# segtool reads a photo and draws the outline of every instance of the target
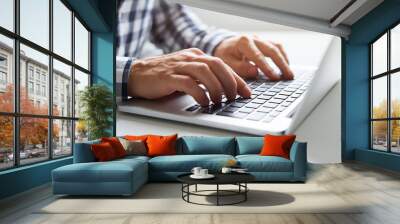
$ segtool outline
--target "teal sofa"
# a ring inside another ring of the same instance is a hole
[[[208,169],[212,172],[218,172],[230,160],[235,159],[242,168],[247,168],[250,173],[254,175],[257,182],[302,182],[306,181],[307,159],[307,144],[299,142],[293,143],[290,153],[290,159],[273,156],[262,156],[258,155],[263,144],[263,137],[217,137],[195,136],[186,136],[178,138],[176,146],[177,155],[152,157],[140,156],[129,156],[121,159],[105,162],[96,162],[89,145],[99,142],[95,141],[75,144],[74,163],[56,169],[52,171],[53,194],[82,195],[132,195],[142,186],[149,181],[153,182],[176,181],[176,177],[181,174],[190,172],[193,167],[199,166]]]

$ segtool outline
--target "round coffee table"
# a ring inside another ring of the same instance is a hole
[[[211,179],[194,179],[190,177],[191,173],[188,174],[183,174],[178,176],[176,179],[182,183],[182,199],[189,203],[201,205],[215,205],[219,206],[228,205],[232,205],[244,202],[247,200],[247,193],[249,190],[246,184],[255,180],[255,178],[253,175],[246,173],[233,173],[225,174],[219,173],[213,174],[215,177]],[[206,204],[194,202],[190,200],[190,196],[216,197],[216,204]],[[234,196],[240,196],[239,200],[229,203],[221,203],[221,197],[231,197]],[[198,190],[197,185],[215,185],[217,189],[213,190]],[[238,186],[237,190],[228,190],[220,189],[220,185],[234,185]],[[195,190],[190,192],[190,186],[195,186]],[[215,194],[205,194],[210,192],[215,192]]]

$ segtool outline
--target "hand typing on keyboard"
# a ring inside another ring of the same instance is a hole
[[[131,72],[128,82],[128,95],[135,97],[140,97],[148,99],[154,99],[166,96],[176,91],[184,92],[192,96],[200,105],[205,106],[209,105],[209,97],[213,103],[217,104],[221,103],[222,95],[225,95],[227,99],[234,100],[237,95],[247,98],[251,96],[251,91],[243,79],[219,58],[207,55],[198,49],[192,48],[165,55],[138,60],[134,61],[131,67]],[[205,89],[200,86],[201,83]]]
[[[277,82],[272,82],[266,79],[261,74],[258,79],[245,81],[252,90],[252,94],[250,98],[244,98],[239,96],[238,95],[234,101],[230,101],[224,96],[222,99],[222,103],[218,104],[211,104],[206,107],[201,107],[197,104],[189,107],[186,110],[190,112],[198,112],[242,119],[265,122],[269,122],[286,110],[293,103],[302,96],[302,95],[308,88],[311,77],[309,74],[304,74],[298,73],[295,80],[284,80]]]
[[[206,54],[199,49],[194,48],[178,51],[170,54],[142,59],[135,60],[132,64],[128,81],[128,94],[133,97],[139,97],[149,99],[154,99],[169,95],[176,91],[184,92],[190,95],[202,106],[209,106],[211,100],[215,108],[219,108],[224,96],[226,101],[234,101],[239,95],[242,99],[251,98],[260,95],[263,89],[254,89],[252,93],[243,78],[255,78],[258,74],[259,69],[270,81],[289,80],[293,79],[293,73],[288,64],[288,58],[281,45],[271,42],[245,36],[238,36],[225,39],[217,46],[214,52],[215,57]],[[246,106],[249,108],[257,109],[261,103],[265,101],[268,96],[267,94]],[[279,68],[281,75],[274,71],[265,58],[270,57],[275,65]],[[271,99],[279,103],[284,99]],[[211,113],[216,110],[212,108],[208,111]]]
[[[214,56],[219,57],[243,78],[256,78],[258,74],[258,69],[262,71],[270,80],[277,81],[281,79],[288,80],[293,79],[293,73],[289,65],[288,57],[284,49],[281,44],[270,41],[262,40],[256,36],[235,36],[225,40],[214,50]],[[272,59],[273,63],[278,67],[282,75],[279,75],[267,61],[265,57]]]

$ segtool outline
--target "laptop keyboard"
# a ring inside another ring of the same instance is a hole
[[[246,82],[252,91],[251,98],[246,99],[239,96],[233,101],[228,101],[224,95],[221,104],[211,104],[207,107],[202,107],[197,104],[191,106],[186,109],[186,111],[192,112],[200,109],[201,113],[211,114],[255,121],[266,122],[270,122],[284,111],[294,102],[304,94],[308,87],[312,76],[311,74],[299,73],[298,72],[294,80],[274,82],[269,81],[262,76],[258,79],[254,80],[247,80]]]

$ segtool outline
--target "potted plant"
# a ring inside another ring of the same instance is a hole
[[[81,117],[82,121],[79,122],[79,128],[84,125],[87,129],[87,132],[89,140],[97,139],[106,136],[110,136],[109,129],[112,125],[112,119],[113,97],[111,91],[105,85],[97,84],[85,88],[85,89],[79,93],[80,97],[79,105],[81,109]]]

